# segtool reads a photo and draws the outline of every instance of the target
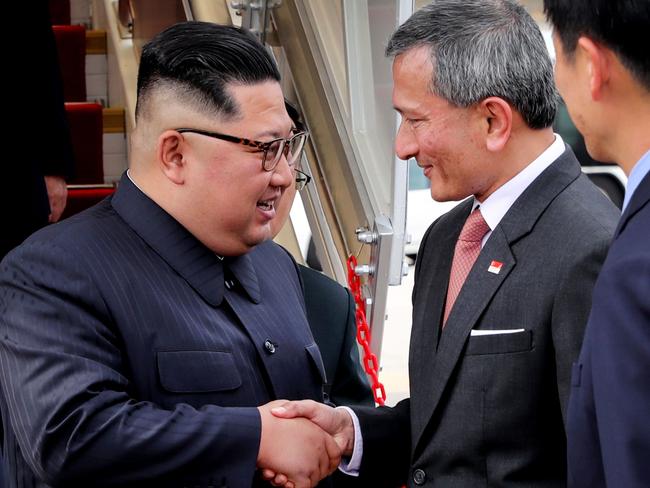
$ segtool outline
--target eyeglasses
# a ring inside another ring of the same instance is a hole
[[[198,129],[184,128],[173,129],[180,133],[194,133],[234,143],[256,148],[263,152],[262,162],[262,166],[265,171],[273,171],[278,164],[283,154],[289,165],[293,165],[299,158],[309,134],[305,131],[298,131],[288,138],[280,138],[267,142],[262,142]]]
[[[300,191],[301,190],[310,182],[312,178],[307,174],[299,170],[295,169],[296,176],[295,179],[295,186],[296,190]]]

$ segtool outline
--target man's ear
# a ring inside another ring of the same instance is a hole
[[[589,91],[592,99],[596,101],[601,99],[605,85],[609,82],[610,74],[610,62],[607,50],[587,37],[583,36],[578,39],[576,53],[582,63],[586,67],[589,85]]]
[[[166,130],[158,137],[157,152],[157,157],[160,168],[168,179],[176,184],[183,184],[185,177],[184,173],[186,163],[183,156],[183,148],[185,145],[184,137],[179,132],[171,130]]]
[[[478,104],[479,115],[484,121],[483,126],[485,129],[484,137],[485,135],[486,148],[490,151],[496,152],[501,151],[509,140],[512,129],[512,124],[513,116],[512,109],[506,101],[498,97],[488,97]]]

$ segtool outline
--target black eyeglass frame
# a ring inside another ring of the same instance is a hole
[[[291,146],[291,142],[298,137],[304,137],[304,141],[296,155],[294,160],[288,163],[292,166],[298,159],[303,149],[309,134],[307,131],[294,129],[295,131],[290,138],[278,138],[267,142],[263,142],[200,129],[186,128],[176,128],[175,131],[181,133],[194,133],[221,140],[247,146],[256,148],[263,151],[262,167],[265,171],[269,172],[274,170],[280,160],[279,154],[284,152],[285,157],[288,157],[287,151]],[[273,159],[269,160],[267,156],[272,145],[280,141],[281,149]],[[269,166],[268,161],[272,162]]]
[[[304,189],[307,184],[309,184],[312,179],[311,176],[298,169],[293,169],[296,174],[295,181],[295,187],[297,191]]]

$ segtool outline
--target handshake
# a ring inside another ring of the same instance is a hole
[[[319,481],[335,471],[339,464],[342,456],[351,456],[354,443],[354,426],[350,415],[346,410],[333,408],[311,400],[295,401],[278,400],[258,407],[261,417],[261,438],[257,461],[257,466],[261,471],[262,477],[273,485],[288,488],[309,488],[317,485]]]

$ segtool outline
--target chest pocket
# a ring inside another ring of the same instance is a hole
[[[225,351],[157,351],[157,364],[160,383],[166,391],[174,393],[202,393],[235,390],[241,386],[242,380],[231,352]]]
[[[532,331],[528,330],[514,333],[474,336],[470,336],[466,351],[466,355],[479,355],[502,354],[522,352],[526,352],[532,350],[533,344]]]

